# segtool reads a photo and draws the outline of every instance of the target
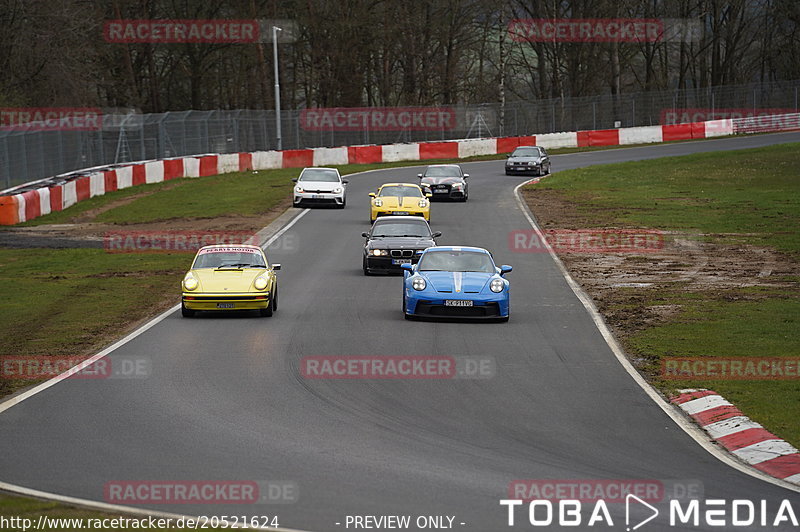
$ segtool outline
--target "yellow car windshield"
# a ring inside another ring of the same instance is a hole
[[[245,252],[240,253],[236,252],[219,252],[217,253],[206,253],[198,255],[192,268],[194,269],[211,268],[267,268],[261,254]]]
[[[388,186],[381,189],[379,195],[381,197],[422,197],[422,192],[417,186]]]

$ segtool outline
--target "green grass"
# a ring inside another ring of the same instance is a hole
[[[602,227],[626,226],[705,234],[695,237],[713,243],[718,233],[727,233],[723,241],[770,248],[786,253],[783,258],[795,264],[800,254],[800,178],[800,144],[787,144],[755,149],[693,155],[591,167],[560,172],[527,189],[534,191],[547,189],[555,191]],[[660,373],[662,360],[674,357],[796,357],[800,356],[800,293],[797,276],[785,275],[770,280],[790,284],[786,287],[748,287],[686,291],[678,285],[663,290],[626,288],[622,295],[640,296],[642,308],[658,305],[679,305],[679,313],[621,338],[628,353],[645,361],[640,368],[656,386],[668,393],[681,388],[710,388],[722,394],[749,416],[795,446],[800,446],[800,380],[699,380],[665,379]],[[609,311],[631,309],[628,303],[610,306]]]
[[[581,211],[592,213],[605,208],[609,225],[645,227],[666,230],[696,231],[707,233],[727,233],[758,234],[752,242],[770,246],[785,252],[800,254],[800,182],[797,175],[800,164],[800,144],[794,143],[747,150],[730,151],[723,154],[713,152],[684,156],[590,167],[557,173],[540,183],[536,188],[561,191],[569,195],[570,200],[579,202]]]
[[[0,283],[4,288],[0,308],[0,345],[4,346],[2,355],[29,356],[59,356],[88,354],[105,346],[136,322],[153,314],[154,309],[164,307],[164,294],[174,294],[176,303],[181,275],[191,262],[191,254],[167,253],[139,254],[112,254],[100,249],[0,249]],[[32,382],[0,379],[0,395],[13,391]]]

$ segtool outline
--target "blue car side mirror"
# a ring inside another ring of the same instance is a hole
[[[500,274],[501,276],[512,271],[513,270],[512,266],[508,265],[501,265],[500,270]]]
[[[412,271],[413,267],[411,264],[406,263],[400,265],[401,269],[405,270]]]

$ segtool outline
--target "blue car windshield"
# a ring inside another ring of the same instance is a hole
[[[491,258],[488,254],[482,252],[468,251],[428,251],[422,257],[419,263],[418,270],[423,271],[475,272],[490,273],[496,273],[494,264]]]

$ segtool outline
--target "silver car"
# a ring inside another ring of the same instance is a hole
[[[292,180],[295,184],[293,195],[293,206],[298,207],[309,204],[322,204],[333,205],[339,208],[344,208],[346,204],[346,187],[348,180],[342,179],[337,169],[331,168],[314,167],[314,168],[304,168],[299,177]]]

